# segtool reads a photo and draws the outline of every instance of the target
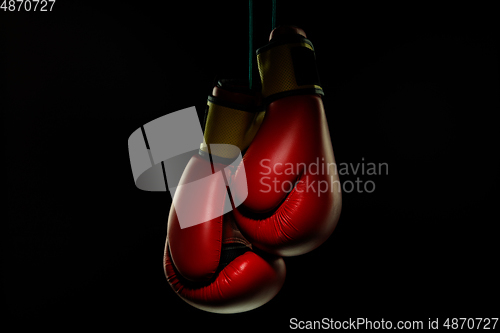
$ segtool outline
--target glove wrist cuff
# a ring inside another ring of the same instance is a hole
[[[262,95],[266,105],[277,99],[292,95],[313,94],[323,95],[323,90],[320,85],[319,76],[316,67],[316,63],[313,43],[302,35],[295,33],[288,33],[273,37],[269,43],[256,51],[257,55],[257,60],[262,86]]]
[[[204,135],[204,141],[200,147],[200,155],[205,157],[211,154],[213,158],[219,158],[223,164],[229,161],[229,164],[246,149],[255,135],[263,119],[264,113],[258,103],[257,97],[248,88],[236,85],[233,81],[229,84],[219,82],[219,85],[214,88],[212,95],[208,96],[207,105]]]

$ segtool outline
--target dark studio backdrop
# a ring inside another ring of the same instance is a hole
[[[324,102],[337,164],[387,163],[389,172],[378,175],[342,175],[340,181],[376,184],[373,193],[361,193],[346,186],[339,225],[329,240],[313,252],[286,260],[287,278],[284,287],[271,302],[251,312],[234,315],[209,314],[185,304],[170,288],[163,273],[162,258],[171,198],[168,193],[144,192],[134,186],[126,143],[132,131],[162,115],[195,105],[201,118],[215,76],[246,78],[248,69],[248,1],[161,3],[122,1],[56,1],[52,12],[1,12],[1,40],[4,179],[6,239],[4,243],[3,288],[7,317],[20,325],[74,328],[84,325],[113,329],[137,327],[165,330],[180,326],[189,329],[212,327],[224,330],[287,329],[292,316],[302,320],[365,318],[373,320],[423,320],[452,317],[498,317],[498,238],[494,228],[498,222],[498,120],[498,36],[490,8],[417,6],[389,7],[340,4],[336,2],[278,1],[277,23],[301,26],[315,46],[318,69],[325,93]],[[255,4],[255,47],[265,45],[271,28],[270,0]]]

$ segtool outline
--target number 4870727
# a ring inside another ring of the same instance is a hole
[[[3,0],[2,4],[0,8],[5,11],[52,11],[54,5],[57,0]]]

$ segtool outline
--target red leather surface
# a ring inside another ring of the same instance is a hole
[[[256,136],[243,158],[247,181],[236,172],[234,197],[239,195],[239,190],[248,183],[248,196],[245,202],[233,213],[238,225],[243,234],[253,245],[266,251],[284,256],[300,255],[314,249],[326,240],[334,230],[340,214],[341,204],[341,195],[339,187],[332,187],[332,181],[338,180],[334,165],[330,165],[327,172],[327,165],[335,162],[327,123],[321,98],[316,95],[300,95],[283,98],[268,105],[266,116]],[[300,171],[303,164],[307,169],[311,163],[316,163],[325,170],[316,174]],[[318,181],[328,182],[328,191],[319,194]],[[289,193],[283,191],[282,186],[287,189],[297,181],[302,181]],[[276,192],[274,181],[278,184]]]
[[[191,205],[195,213],[206,214],[210,216],[220,215],[219,217],[203,223],[186,228],[181,229],[175,207],[172,204],[169,216],[167,234],[170,244],[173,261],[179,271],[186,279],[194,281],[204,281],[210,279],[215,272],[219,263],[222,240],[223,220],[222,213],[227,194],[225,184],[213,176],[213,181],[199,189],[203,192],[201,201],[193,202],[189,192],[183,191],[183,187],[179,186],[176,191],[175,199],[187,205]],[[198,155],[194,155],[189,162],[185,169],[179,185],[187,184],[204,177],[212,177],[212,170],[210,162]],[[215,163],[215,172],[221,170],[223,166]]]
[[[283,35],[298,34],[303,36],[307,38],[307,36],[304,30],[298,27],[292,26],[281,26],[276,28],[270,33],[269,40],[270,41],[274,38],[276,38]]]
[[[248,93],[248,94],[241,93],[229,91],[221,87],[215,86],[212,92],[212,96],[217,97],[226,101],[239,104],[254,106],[256,103],[256,96],[253,94]]]
[[[202,310],[219,313],[234,313],[248,311],[263,305],[273,298],[280,290],[284,282],[286,274],[285,264],[282,258],[274,256],[262,257],[253,252],[247,252],[239,256],[231,262],[209,283],[196,285],[186,283],[179,275],[174,266],[170,257],[167,243],[165,248],[164,263],[165,274],[173,290],[186,302]]]

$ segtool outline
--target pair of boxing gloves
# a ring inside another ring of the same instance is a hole
[[[341,193],[328,126],[321,97],[323,93],[316,72],[314,49],[303,30],[295,27],[278,27],[271,32],[269,44],[256,51],[262,89],[258,94],[233,81],[220,81],[208,99],[203,142],[198,153],[192,156],[183,173],[174,196],[169,216],[164,258],[164,268],[167,279],[173,289],[184,301],[202,310],[219,313],[235,313],[254,309],[268,302],[279,292],[285,280],[286,272],[283,256],[294,256],[306,253],[321,245],[332,233],[339,218],[341,207]],[[195,192],[190,184],[196,184]]]

